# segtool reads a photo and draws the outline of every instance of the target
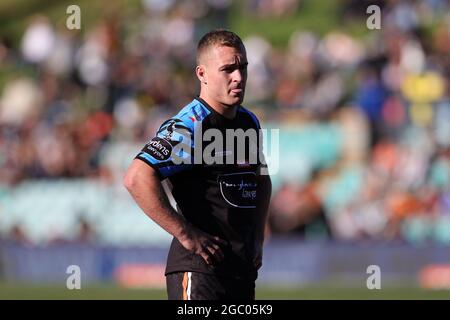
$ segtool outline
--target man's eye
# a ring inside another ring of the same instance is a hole
[[[238,69],[242,71],[246,71],[247,70],[247,66],[246,64],[244,65],[237,66],[233,67],[225,68],[221,71],[228,73],[232,73],[233,71]]]

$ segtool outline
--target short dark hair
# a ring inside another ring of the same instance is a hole
[[[225,46],[235,48],[241,51],[245,51],[245,47],[240,37],[235,33],[231,31],[223,29],[217,29],[209,32],[204,35],[200,40],[197,47],[197,64],[200,64],[199,59],[202,53],[207,49],[212,46],[216,45],[221,46]]]

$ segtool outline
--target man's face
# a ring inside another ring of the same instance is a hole
[[[245,50],[239,50],[235,48],[224,46],[213,46],[207,50],[202,58],[202,64],[204,68],[204,81],[206,84],[203,88],[210,99],[214,102],[229,106],[241,104],[244,98],[247,75],[247,59]]]

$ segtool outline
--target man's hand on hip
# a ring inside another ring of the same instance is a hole
[[[219,263],[224,259],[224,254],[222,249],[227,243],[223,240],[218,237],[214,237],[189,224],[187,224],[183,233],[178,239],[178,240],[186,249],[199,255],[204,259],[206,263],[210,265],[214,264]]]

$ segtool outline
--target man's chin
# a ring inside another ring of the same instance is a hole
[[[243,95],[241,96],[236,96],[232,97],[229,101],[230,101],[229,105],[240,105],[243,101]]]

